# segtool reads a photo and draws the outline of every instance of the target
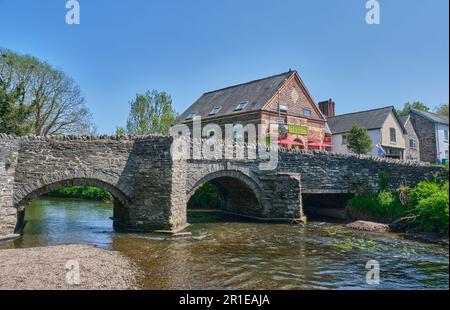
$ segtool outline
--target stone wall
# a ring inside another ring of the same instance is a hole
[[[186,207],[189,199],[204,182],[210,182],[217,186],[223,197],[223,211],[268,220],[299,220],[302,216],[302,194],[328,194],[351,193],[377,190],[379,173],[383,172],[390,182],[391,189],[395,189],[403,184],[411,186],[424,179],[431,179],[436,175],[443,179],[448,178],[443,168],[426,164],[361,156],[355,156],[320,152],[279,150],[276,170],[262,171],[258,168],[262,160],[223,160],[187,159],[173,160],[171,152],[172,137],[53,137],[49,138],[35,137],[16,138],[0,134],[0,234],[12,232],[17,218],[21,218],[28,202],[44,194],[65,186],[97,186],[110,192],[114,199],[114,228],[139,231],[164,230],[177,230],[186,224]]]
[[[14,179],[19,147],[18,141],[13,139],[2,139],[0,136],[0,236],[12,233],[16,224],[17,209],[13,207]]]
[[[22,212],[30,201],[42,195],[65,186],[95,186],[109,191],[114,198],[114,208],[115,228],[120,229],[144,231],[158,229],[173,229],[185,223],[185,219],[173,210],[183,208],[172,204],[182,204],[185,197],[178,192],[176,179],[180,169],[174,168],[170,153],[171,139],[166,137],[125,138],[111,137],[28,137],[18,138],[0,135],[0,179],[1,183],[0,204],[2,215],[9,214],[9,216],[2,216],[2,221],[14,222],[16,216],[11,210]],[[11,227],[1,223],[2,229],[11,232]]]
[[[162,229],[167,230],[176,229],[185,224],[185,217],[183,208],[185,196],[179,184],[179,178],[184,179],[182,171],[183,163],[178,161],[172,161],[170,150],[172,139],[167,137],[145,137],[147,138],[135,140],[133,149],[129,155],[126,173],[130,180],[127,182],[133,186],[133,192],[131,199],[133,206],[129,211],[131,222],[128,226],[128,229],[143,231],[149,231],[157,229]]]
[[[221,195],[223,201],[222,210],[231,213],[256,219],[265,220],[287,221],[298,220],[302,217],[301,188],[300,175],[296,173],[279,173],[276,171],[260,171],[258,168],[258,161],[237,161],[189,160],[186,183],[186,190],[187,202],[194,193],[199,188],[207,182],[209,182],[215,186]]]
[[[420,155],[421,161],[432,163],[435,163],[437,159],[436,131],[434,123],[420,116],[415,113],[410,113],[410,117],[412,124],[419,139],[420,147]]]
[[[378,190],[378,181],[379,173],[384,173],[389,182],[390,189],[394,190],[399,188],[402,184],[412,186],[423,180],[428,179],[430,180],[437,176],[442,179],[447,179],[448,176],[442,167],[411,161],[404,161],[392,159],[387,159],[369,156],[347,155],[332,153],[309,151],[295,151],[291,152],[281,152],[278,168],[278,172],[295,172],[301,174],[302,184],[302,193],[353,193]]]
[[[239,213],[256,217],[270,219],[274,218],[297,219],[302,216],[302,207],[301,194],[343,194],[378,191],[380,173],[384,174],[388,181],[390,190],[395,190],[403,185],[414,186],[419,182],[426,179],[432,180],[436,177],[443,179],[448,178],[443,168],[413,161],[405,161],[368,156],[347,155],[314,151],[288,150],[280,150],[277,169],[273,171],[259,171],[258,166],[264,161],[258,160],[192,160],[188,161],[186,185],[187,200],[193,195],[198,188],[206,182],[210,182],[218,188],[221,193],[233,202],[224,208],[235,213]],[[238,197],[252,197],[254,194],[258,199],[260,203],[247,203]],[[222,190],[223,186],[227,189],[236,188],[232,193]],[[234,210],[229,209],[229,205],[235,205]],[[224,176],[232,178],[224,180]],[[235,198],[233,192],[238,193]]]

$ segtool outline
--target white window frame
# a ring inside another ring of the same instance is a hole
[[[234,111],[236,112],[238,111],[242,111],[247,107],[248,103],[248,101],[242,101],[244,102],[240,102],[237,107],[236,107]]]
[[[312,109],[304,108],[303,111],[303,116],[307,117],[311,117],[312,115]],[[309,115],[307,115],[306,111],[307,113],[307,110]]]
[[[198,112],[192,112],[191,114],[190,112],[186,118],[186,120],[193,120],[198,114]]]
[[[389,128],[390,132],[390,143],[393,144],[397,144],[397,133],[395,128],[391,127]],[[391,138],[395,137],[394,138],[394,139]],[[392,134],[393,132],[393,136]]]
[[[209,116],[215,115],[219,113],[221,111],[222,107],[220,106],[217,106],[213,107],[213,108],[209,114]]]
[[[288,112],[288,107],[287,105],[279,104],[279,111],[282,112],[286,112],[284,113]]]

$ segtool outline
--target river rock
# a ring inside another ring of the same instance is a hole
[[[358,230],[373,232],[387,232],[390,230],[388,225],[374,222],[364,221],[356,221],[346,225],[347,228]]]

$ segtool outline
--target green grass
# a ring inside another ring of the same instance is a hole
[[[400,201],[399,197],[390,192],[384,191],[379,193],[359,195],[349,200],[347,210],[352,217],[366,216],[366,219],[372,219],[379,222],[390,223],[401,217],[406,215],[407,209]]]

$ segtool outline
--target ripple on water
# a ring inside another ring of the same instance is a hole
[[[321,222],[300,226],[223,221],[216,215],[208,215],[213,220],[202,222],[202,214],[196,216],[194,225],[188,229],[192,234],[192,238],[174,239],[170,237],[152,234],[117,234],[111,228],[112,204],[89,202],[73,202],[46,199],[37,201],[27,208],[27,226],[23,238],[15,243],[15,247],[25,247],[67,243],[89,243],[120,251],[134,260],[144,272],[143,288],[152,289],[433,289],[448,289],[448,249],[435,245],[425,244],[403,239],[399,235],[358,232],[345,229],[342,225]],[[365,284],[366,262],[372,259],[378,260],[381,268],[381,284],[375,287]]]

